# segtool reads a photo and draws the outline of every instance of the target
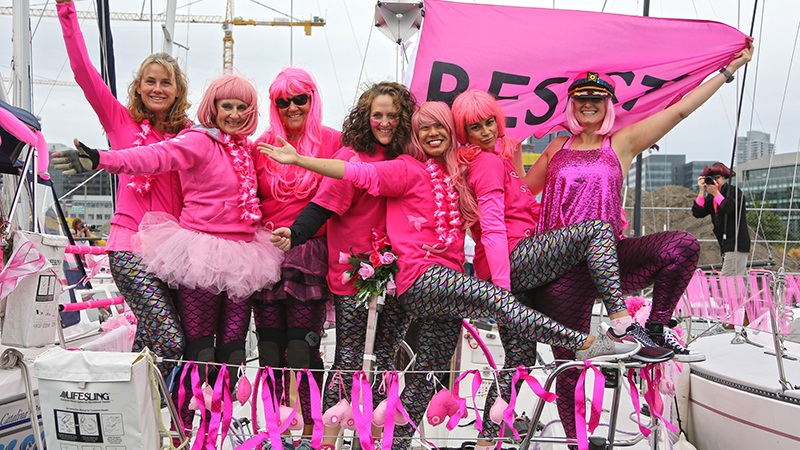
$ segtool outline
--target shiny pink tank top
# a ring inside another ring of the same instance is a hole
[[[552,156],[545,178],[538,229],[542,232],[591,219],[601,219],[610,223],[618,240],[624,231],[621,213],[622,170],[617,156],[611,147],[610,136],[605,136],[601,148],[590,150],[575,150],[570,148],[574,138],[570,138],[559,151]]]

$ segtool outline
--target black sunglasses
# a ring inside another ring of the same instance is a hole
[[[275,99],[276,106],[280,109],[285,109],[289,107],[292,102],[297,106],[303,106],[308,102],[309,98],[309,94],[300,94],[294,97],[284,98],[279,97]]]

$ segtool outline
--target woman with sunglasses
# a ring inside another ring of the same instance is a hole
[[[574,136],[554,139],[524,178],[533,193],[539,193],[543,190],[539,232],[592,218],[600,218],[611,223],[615,231],[622,289],[624,293],[632,293],[653,285],[653,306],[647,323],[656,343],[674,350],[676,361],[702,361],[706,357],[681,345],[668,325],[674,309],[691,278],[698,261],[699,244],[691,234],[683,231],[665,231],[638,237],[624,238],[621,199],[622,183],[635,157],[653,145],[680,122],[703,104],[725,83],[733,79],[732,73],[751,60],[753,49],[751,42],[745,49],[732,56],[733,60],[716,75],[664,110],[612,133],[615,117],[613,101],[615,83],[607,74],[586,72],[577,76],[569,86],[565,126]],[[583,331],[589,330],[592,305],[597,295],[585,267],[576,267],[558,280],[530,291],[529,300],[531,306],[567,326]],[[573,395],[579,374],[569,370],[559,378],[556,392],[559,396],[559,413],[568,436],[575,436]],[[572,352],[567,349],[553,348],[555,359],[572,359]]]
[[[370,253],[373,249],[374,233],[386,234],[386,198],[375,197],[343,180],[324,178],[316,195],[290,227],[276,229],[271,240],[279,248],[287,251],[306,242],[326,223],[328,228],[328,284],[334,295],[336,322],[336,354],[330,374],[342,373],[343,392],[351,392],[352,372],[362,369],[368,310],[356,300],[357,289],[344,273],[353,267],[345,260],[339,259],[342,253]],[[412,132],[411,120],[416,104],[414,97],[404,86],[393,82],[383,82],[373,85],[363,93],[344,121],[342,139],[344,146],[332,157],[337,160],[372,162],[391,160],[402,154]],[[375,349],[394,349],[398,347],[406,331],[400,324],[388,323],[382,314],[375,338]],[[323,400],[323,411],[330,409],[340,401],[339,392],[328,380]],[[325,429],[321,450],[334,449],[341,426],[337,425]],[[375,367],[382,368],[390,366],[388,353],[377,352]],[[393,296],[386,299],[387,304],[395,300]]]
[[[115,98],[90,60],[78,21],[75,5],[72,0],[57,0],[57,9],[67,52],[74,77],[96,114],[113,150],[151,144],[172,138],[191,124],[187,114],[190,104],[187,99],[188,81],[174,58],[166,53],[155,53],[144,59],[128,89],[128,102],[126,106]],[[176,217],[180,216],[182,204],[180,181],[176,172],[168,172],[160,174],[119,175],[120,187],[117,193],[117,207],[113,217],[106,249],[109,253],[109,264],[113,280],[137,318],[137,325],[133,351],[149,348],[158,356],[168,360],[179,359],[184,349],[184,334],[173,301],[173,296],[165,283],[143,267],[140,257],[133,252],[131,238],[137,231],[146,212],[164,212]],[[166,378],[174,364],[160,362],[159,367]]]
[[[333,299],[326,281],[328,270],[327,242],[324,226],[305,243],[294,247],[286,253],[279,280],[271,289],[259,291],[251,297],[258,336],[259,364],[275,368],[312,369],[318,385],[322,384],[324,368],[319,349],[320,338],[326,311],[326,302]],[[277,135],[285,138],[303,155],[324,158],[330,158],[340,147],[340,132],[321,124],[322,106],[318,88],[311,74],[300,68],[286,68],[279,73],[269,87],[270,107],[270,127],[255,141],[275,144]],[[322,176],[295,166],[280,165],[256,151],[253,155],[258,177],[258,191],[261,201],[262,223],[269,230],[290,225],[317,192]],[[305,424],[304,435],[310,435],[313,427],[310,405],[309,383],[305,382],[299,386],[300,401]],[[278,399],[284,385],[288,387],[288,371],[286,377],[277,381]]]

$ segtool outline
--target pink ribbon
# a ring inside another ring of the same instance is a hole
[[[593,433],[599,424],[602,407],[605,378],[600,370],[589,361],[584,361],[585,368],[582,371],[575,389],[575,412],[576,434],[579,450],[588,450],[588,434],[592,433]],[[591,368],[595,373],[590,419],[588,423],[588,433],[587,432],[587,427],[582,425],[586,420],[586,408],[584,386],[586,374]]]
[[[311,446],[314,448],[318,448],[321,444],[324,433],[324,426],[322,422],[321,399],[321,393],[314,377],[309,369],[303,369],[309,386],[312,418],[314,422],[314,426],[312,434]],[[298,386],[300,383],[300,378],[298,375]]]
[[[657,388],[657,380],[662,376],[660,368],[660,365],[648,365],[640,371],[640,374],[647,384],[647,390],[644,396],[650,408],[652,416],[653,416],[659,419],[673,432],[677,432],[679,430],[668,421],[664,419],[662,415],[664,406],[662,397]]]
[[[273,385],[275,381],[274,373],[271,367],[267,366],[263,370],[261,382],[262,394],[262,402],[264,410],[266,432],[259,433],[249,439],[236,449],[239,450],[251,450],[256,448],[260,448],[260,444],[269,439],[273,449],[279,450],[283,450],[283,444],[281,438],[281,434],[286,428],[281,429],[280,424],[280,414],[278,402],[270,387],[269,381],[271,380]],[[253,399],[256,399],[259,383],[257,381]],[[285,426],[288,427],[290,420],[286,420]],[[254,420],[254,425],[257,430],[257,425]],[[255,410],[255,406],[251,407]]]
[[[514,414],[517,398],[517,383],[520,379],[524,380],[536,395],[543,400],[549,403],[554,401],[559,397],[554,393],[549,392],[544,389],[536,378],[530,375],[524,366],[519,366],[512,378],[511,387],[511,395],[509,403],[503,414],[503,421],[512,431],[513,435],[516,439],[520,438],[519,434],[513,425],[514,419]],[[504,429],[501,428],[500,437],[503,437]]]
[[[205,442],[205,450],[216,450],[218,436],[221,435],[223,443],[227,435],[232,419],[232,398],[230,392],[230,382],[229,375],[226,364],[223,364],[216,381],[212,397],[210,422]]]
[[[107,253],[106,247],[102,247],[83,245],[69,245],[65,247],[65,253],[76,254],[88,254],[99,255]]]
[[[373,407],[371,383],[363,370],[353,374],[351,397],[351,405],[354,419],[362,448],[366,450],[374,450],[374,445],[372,441],[371,422],[372,424]],[[395,417],[393,415],[390,420],[394,424]]]
[[[191,374],[192,390],[198,410],[200,413],[201,420],[197,435],[196,435],[192,450],[203,450],[209,425],[206,415],[206,408],[205,395],[202,387],[202,383],[200,379],[197,366],[193,366]]]

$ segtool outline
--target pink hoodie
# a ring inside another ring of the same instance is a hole
[[[126,107],[114,97],[91,62],[87,53],[85,41],[79,27],[74,3],[59,3],[57,9],[66,47],[74,77],[97,115],[113,150],[129,148],[136,145],[137,134],[141,133],[141,125],[132,120]],[[128,229],[135,233],[145,212],[152,211],[166,212],[176,217],[180,215],[182,199],[178,174],[168,172],[154,176],[149,192],[142,194],[127,186],[131,178],[127,175],[120,175],[120,188],[117,195],[117,209],[111,223]],[[132,251],[130,243],[121,238],[116,244],[113,235],[109,241],[108,250],[125,251]],[[146,145],[165,140],[163,136],[153,127],[140,145]]]
[[[241,219],[242,210],[239,204],[240,193],[239,188],[240,184],[226,145],[227,134],[220,136],[219,129],[196,126],[171,139],[147,146],[108,152],[100,152],[100,163],[98,167],[112,173],[145,174],[157,174],[176,170],[181,180],[184,197],[184,207],[179,217],[179,223],[184,228],[231,240],[251,241],[262,216],[258,210],[257,219]],[[252,169],[248,175],[255,185],[255,173]],[[250,145],[249,140],[243,151],[249,155]]]

